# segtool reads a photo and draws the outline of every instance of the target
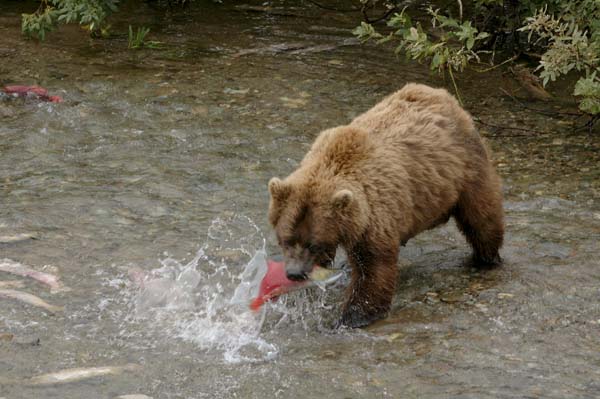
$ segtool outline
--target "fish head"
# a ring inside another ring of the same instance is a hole
[[[287,277],[285,264],[283,261],[269,260],[267,262],[267,271],[260,284],[257,297],[251,302],[250,307],[253,310],[258,310],[264,303],[275,299],[279,296],[304,286],[306,282],[292,280]]]

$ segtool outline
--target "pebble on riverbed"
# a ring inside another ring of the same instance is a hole
[[[10,333],[0,333],[0,341],[11,341],[14,337],[14,335]]]

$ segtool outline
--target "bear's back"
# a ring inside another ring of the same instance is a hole
[[[340,126],[323,131],[317,138],[304,158],[301,164],[302,168],[308,168],[312,169],[316,172],[324,170],[334,175],[352,173],[356,168],[360,168],[363,162],[373,155],[374,151],[373,142],[369,134],[365,130],[354,128],[350,126]]]
[[[454,97],[445,90],[432,88],[424,85],[411,83],[384,99],[369,110],[355,118],[350,125],[364,130],[370,133],[376,141],[380,140],[385,144],[393,145],[397,140],[420,137],[424,139],[437,141],[436,135],[452,136],[461,141],[475,132],[472,120],[468,113],[462,109]]]

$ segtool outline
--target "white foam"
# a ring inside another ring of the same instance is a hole
[[[253,297],[257,295],[260,282],[266,271],[266,261],[265,240],[256,226],[247,218],[234,217],[230,220],[216,219],[209,229],[206,242],[191,261],[185,264],[169,257],[161,261],[162,266],[135,278],[141,286],[133,299],[136,318],[149,320],[170,337],[176,337],[192,343],[205,350],[222,350],[224,361],[233,363],[270,360],[277,356],[278,348],[259,336],[265,316],[265,310],[257,313],[250,311],[249,304]],[[252,254],[247,264],[231,264],[231,260],[218,258],[218,253],[224,250],[240,254],[242,258]]]
[[[308,330],[311,326],[309,321],[319,317],[315,311],[325,309],[325,303],[311,300],[309,292],[294,293],[293,300],[287,295],[275,304],[267,304],[258,312],[250,311],[249,306],[252,299],[257,296],[260,283],[266,272],[267,257],[264,238],[261,232],[249,218],[234,216],[227,220],[219,218],[214,221],[208,231],[206,242],[198,251],[192,260],[184,265],[175,259],[168,257],[161,261],[161,267],[148,272],[133,270],[129,276],[142,287],[133,297],[134,313],[138,319],[146,319],[150,329],[169,338],[175,337],[194,344],[201,349],[209,351],[222,351],[224,361],[230,363],[267,361],[276,358],[279,352],[278,346],[261,335],[266,313],[270,312],[269,329],[274,330],[290,323]],[[317,291],[323,300],[324,282]],[[339,274],[326,283],[333,283],[339,278]]]

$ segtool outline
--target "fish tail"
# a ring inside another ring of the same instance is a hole
[[[253,311],[258,311],[260,308],[266,301],[264,297],[256,297],[250,304],[250,309]]]

